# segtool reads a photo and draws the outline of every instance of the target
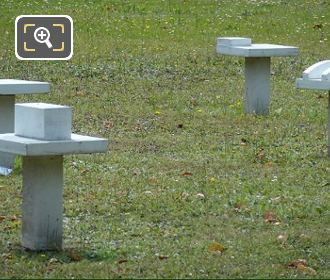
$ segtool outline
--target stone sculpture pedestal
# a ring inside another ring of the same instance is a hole
[[[9,133],[14,132],[14,122],[15,116],[14,112],[15,98],[16,95],[27,94],[34,94],[47,93],[50,91],[50,87],[49,83],[45,82],[29,81],[9,79],[0,79],[0,133]],[[13,167],[15,156],[11,154],[5,153],[0,153],[0,175],[9,175],[11,172]]]
[[[271,62],[271,57],[290,56],[298,56],[298,48],[290,46],[277,45],[271,44],[252,44],[251,38],[231,37],[220,37],[217,41],[217,52],[226,55],[245,57],[245,93],[244,100],[246,113],[255,114],[268,114],[269,110],[271,87],[270,88]]]
[[[325,90],[329,90],[328,107],[328,155],[330,158],[330,60],[326,60],[317,63],[307,68],[303,73],[303,77],[296,80],[296,87],[299,88],[310,89]]]
[[[105,139],[71,134],[71,107],[40,103],[15,104],[16,117],[15,120],[15,133],[0,134],[0,151],[23,156],[23,208],[22,231],[22,246],[32,250],[58,250],[62,248],[63,195],[63,155],[68,154],[93,153],[102,153],[107,151],[108,141]],[[26,122],[26,116],[30,116],[29,122]]]

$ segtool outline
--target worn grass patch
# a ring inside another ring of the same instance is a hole
[[[19,97],[18,101],[50,102],[74,106],[73,132],[110,138],[110,149],[107,155],[65,156],[64,231],[65,249],[61,252],[26,252],[20,247],[21,213],[21,165],[18,159],[13,175],[0,178],[0,277],[7,278],[120,278],[164,278],[248,277],[273,278],[330,278],[330,184],[326,134],[327,112],[327,96],[325,92],[295,90],[294,81],[306,67],[330,56],[329,34],[330,2],[321,0],[263,1],[82,1],[19,1],[1,0],[0,5],[0,77],[48,81],[53,84],[50,96]],[[216,36],[249,36],[256,42],[277,43],[298,46],[301,52],[299,57],[272,59],[272,94],[270,114],[266,117],[244,115],[242,97],[244,84],[243,59],[215,55]],[[14,20],[20,14],[68,14],[74,21],[74,57],[68,62],[18,61],[14,53]],[[306,261],[292,263],[300,258]]]

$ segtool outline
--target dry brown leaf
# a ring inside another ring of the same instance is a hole
[[[160,255],[157,257],[161,260],[165,260],[169,258],[169,256],[165,255]]]
[[[157,184],[158,182],[157,178],[153,177],[151,177],[151,179],[150,177],[148,181],[149,183],[150,184]]]
[[[315,24],[313,27],[313,29],[322,29],[323,28],[323,24],[321,23],[317,23],[319,24]]]
[[[16,221],[17,220],[17,216],[16,215],[12,215],[10,218],[10,221]]]
[[[114,127],[114,125],[112,121],[106,120],[104,121],[103,122],[103,126],[105,130],[109,130]]]
[[[86,94],[87,93],[81,90],[77,90],[76,88],[76,92],[72,95],[77,96],[85,96]]]
[[[273,162],[269,161],[265,163],[264,166],[265,168],[269,168],[269,169],[273,167],[274,163],[273,165]]]
[[[263,162],[265,160],[266,156],[266,154],[263,148],[262,148],[257,152],[256,156],[256,160],[260,162]]]
[[[88,169],[84,169],[80,171],[81,176],[82,175],[88,172]]]
[[[295,260],[289,263],[288,266],[288,267],[292,267],[297,268],[298,266],[299,265],[308,266],[307,261],[308,260],[302,259],[298,259],[296,260]]]
[[[185,172],[180,175],[182,176],[190,176],[194,175],[190,172]]]
[[[250,142],[246,139],[244,138],[241,138],[241,142],[240,145],[244,146],[248,144]]]
[[[122,259],[118,261],[118,264],[120,264],[128,262],[128,260],[126,259]]]
[[[0,216],[0,223],[4,221],[6,218],[5,216]]]
[[[225,246],[217,242],[212,242],[208,247],[208,251],[210,252],[221,253],[227,249],[224,247]]]
[[[81,261],[83,258],[79,253],[77,250],[73,249],[69,249],[68,252],[68,257],[73,261]]]
[[[309,267],[307,261],[304,259],[298,259],[293,261],[288,264],[288,267],[296,268],[298,271],[303,273],[307,275],[314,276],[318,273],[313,269],[314,268]]]
[[[307,275],[314,276],[318,273],[312,268],[307,266],[306,266],[302,264],[298,264],[297,266],[297,270]]]
[[[265,211],[264,217],[263,215],[264,220],[266,223],[279,224],[280,221],[278,217],[273,213],[269,211],[267,211],[266,213]]]

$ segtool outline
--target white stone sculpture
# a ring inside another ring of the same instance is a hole
[[[325,90],[329,90],[328,111],[328,155],[330,158],[330,60],[325,60],[317,63],[307,68],[303,73],[303,77],[296,80],[296,87],[299,88],[310,89]]]
[[[32,94],[49,93],[50,89],[50,85],[46,82],[30,81],[19,80],[9,79],[0,79],[0,133],[7,133],[14,132],[14,122],[15,116],[14,112],[15,98],[16,95],[27,94]],[[13,167],[15,156],[11,154],[5,153],[0,153],[0,175],[9,175],[11,172]]]
[[[15,104],[16,117],[15,120],[15,133],[0,134],[0,151],[23,156],[23,206],[22,229],[22,246],[32,250],[57,250],[62,248],[63,192],[63,155],[68,154],[93,153],[102,153],[107,151],[108,140],[104,139],[74,134],[71,134],[71,107],[42,103]]]
[[[246,113],[265,114],[269,114],[270,94],[271,91],[270,86],[270,76],[271,72],[270,69],[271,57],[290,56],[298,56],[298,48],[296,47],[270,44],[252,44],[252,40],[249,38],[235,37],[221,37],[217,39],[217,52],[226,55],[245,57],[245,95],[244,100]]]

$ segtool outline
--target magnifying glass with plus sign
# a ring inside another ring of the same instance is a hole
[[[49,49],[53,47],[49,39],[50,37],[50,33],[48,29],[44,27],[38,27],[34,32],[34,39],[39,43],[45,43]]]

